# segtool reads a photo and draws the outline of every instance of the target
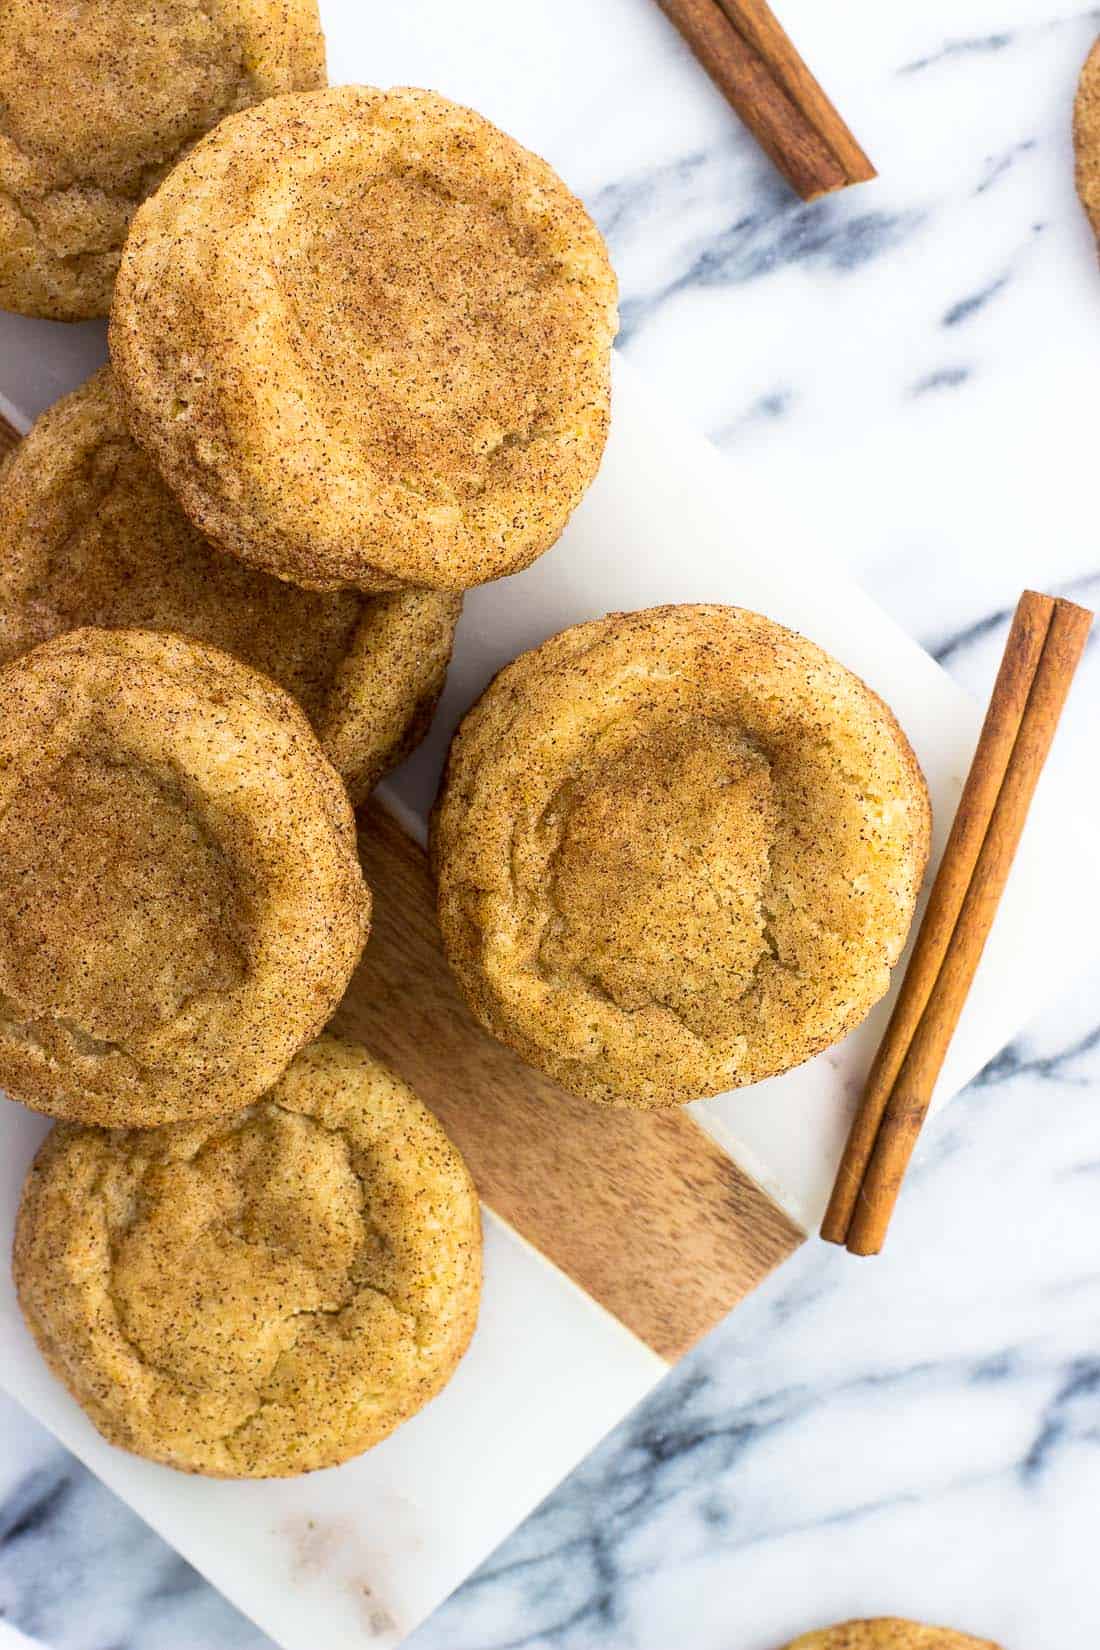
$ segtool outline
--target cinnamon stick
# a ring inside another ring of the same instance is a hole
[[[873,1060],[820,1233],[827,1241],[844,1244],[890,1094],[937,977],[958,918],[1015,744],[1055,605],[1051,597],[1027,590],[1018,602],[986,717],[907,969],[887,1030]]]
[[[765,0],[657,0],[709,75],[786,179],[802,198],[808,200],[875,176],[874,167],[794,47]]]
[[[1002,666],[990,711],[974,760],[979,772],[970,800],[988,798],[1000,740],[1005,739],[1030,664],[1031,676],[1026,701],[957,917],[915,1027],[904,1044],[895,1027],[904,1032],[909,1015],[892,1018],[881,1068],[897,1067],[853,1206],[846,1237],[848,1251],[864,1256],[880,1252],[903,1178],[931,1101],[933,1090],[975,974],[1009,874],[1039,775],[1045,762],[1094,616],[1085,609],[1058,598],[1051,604],[1037,662],[1034,632],[1042,626],[1045,602],[1029,591],[1022,600],[1010,636],[1011,661]],[[953,861],[969,849],[977,825],[964,823],[947,847]],[[941,875],[953,888],[960,873],[953,865]],[[936,907],[941,921],[952,896],[946,893]],[[935,955],[931,940],[927,955]]]

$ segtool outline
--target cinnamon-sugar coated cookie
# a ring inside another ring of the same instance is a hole
[[[322,86],[325,81],[324,45],[315,0],[141,0],[4,0],[0,8],[0,307],[64,321],[107,314],[121,249],[133,211],[187,148],[222,118],[272,94]]]
[[[263,1093],[328,1020],[343,994],[366,937],[371,903],[357,859],[354,817],[344,788],[295,702],[283,690],[223,652],[183,638],[140,631],[83,629],[49,641],[0,670],[0,1089],[37,1109],[83,1123],[145,1127],[237,1109]]]
[[[646,1108],[671,1105],[777,1075],[838,1040],[884,993],[908,932],[928,852],[929,812],[925,781],[891,711],[857,678],[808,640],[752,612],[721,606],[681,606],[615,615],[567,630],[517,659],[496,678],[456,733],[433,823],[432,844],[443,945],[467,1000],[483,1025],[572,1092],[598,1102]]]
[[[1095,234],[1100,238],[1100,39],[1093,46],[1081,70],[1075,101],[1073,123],[1076,183],[1078,193]]]
[[[803,1635],[788,1645],[784,1650],[1000,1650],[992,1641],[978,1639],[950,1629],[925,1625],[893,1617],[850,1621]]]
[[[478,115],[428,91],[345,87],[269,101],[228,120],[194,149],[137,214],[124,254],[111,321],[111,355],[128,422],[191,517],[210,539],[252,564],[305,587],[461,589],[521,569],[553,544],[596,471],[608,428],[610,349],[616,325],[616,284],[601,237],[582,206],[547,165]]]
[[[354,591],[304,592],[214,549],[188,521],[122,422],[108,368],[43,414],[0,476],[0,665],[57,634],[86,625],[179,632],[222,648],[275,679],[298,699],[355,802],[362,800],[382,775],[404,757],[425,733],[445,678],[462,599],[455,594],[412,589],[370,596]]]
[[[481,1276],[480,1218],[476,1193],[458,1150],[415,1095],[358,1046],[326,1037],[304,1050],[263,1100],[226,1118],[150,1131],[106,1131],[63,1125],[48,1136],[24,1187],[15,1240],[15,1275],[21,1308],[47,1362],[110,1442],[182,1470],[226,1477],[280,1477],[336,1464],[373,1446],[438,1393],[462,1357],[476,1324]]]

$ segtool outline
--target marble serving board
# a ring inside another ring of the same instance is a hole
[[[0,1285],[1,1378],[26,1406],[287,1650],[397,1644],[662,1374],[667,1363],[500,1219],[486,1212],[486,1298],[476,1341],[452,1384],[437,1402],[370,1455],[345,1467],[289,1483],[225,1484],[186,1478],[110,1450],[46,1373],[21,1325],[6,1277]],[[722,600],[750,605],[804,631],[864,676],[894,707],[917,749],[932,791],[939,851],[975,741],[980,714],[931,659],[851,583],[816,529],[812,497],[756,485],[746,465],[735,470],[669,413],[621,361],[617,364],[612,438],[601,474],[560,544],[535,569],[469,597],[446,695],[429,741],[387,788],[387,799],[413,833],[421,829],[450,729],[499,664],[566,624],[613,609],[671,600]],[[1082,863],[1066,817],[1068,800],[1044,786],[1016,873],[940,1086],[940,1100],[960,1087],[1093,952],[1089,925],[1080,923]],[[692,1108],[702,1126],[807,1231],[820,1217],[862,1069],[887,1012],[884,1005],[860,1033],[785,1079]],[[585,45],[597,11],[630,20],[630,0],[606,0],[606,9],[568,0],[554,9],[555,28],[531,31],[526,83],[478,77],[468,65],[461,84],[447,81],[434,57],[428,7],[408,6],[380,39],[359,0],[322,0],[333,80],[418,81],[471,100],[554,160],[563,149],[563,108],[547,91]],[[61,329],[0,320],[0,390],[21,422],[99,362],[102,328]],[[0,1107],[0,1215],[10,1226],[23,1171],[46,1125],[18,1107]],[[469,27],[494,31],[494,8],[474,6]]]

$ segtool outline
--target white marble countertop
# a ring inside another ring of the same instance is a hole
[[[801,504],[808,530],[963,681],[984,695],[1014,599],[1025,582],[1100,599],[1100,556],[1095,543],[1095,385],[1100,379],[1100,271],[1072,190],[1069,113],[1076,71],[1099,25],[1095,9],[1050,10],[1038,0],[938,0],[896,8],[871,0],[784,0],[782,17],[880,167],[879,182],[809,207],[786,194],[649,0],[406,1],[378,23],[377,82],[421,82],[466,99],[541,146],[590,203],[608,236],[623,286],[624,350],[730,456],[730,521],[735,521],[739,465]],[[994,1062],[929,1135],[883,1258],[866,1264],[812,1243],[677,1370],[411,1642],[420,1650],[771,1650],[796,1632],[844,1615],[889,1612],[945,1621],[1024,1650],[1100,1643],[1100,1589],[1093,1548],[1100,1480],[1099,968]],[[256,1650],[267,1642],[17,1408],[0,1400],[0,1618],[60,1650]],[[5,319],[0,324],[0,390],[43,405],[72,380],[73,333]],[[1100,807],[1096,738],[1100,675],[1092,647],[1055,760],[1074,767],[1084,810]]]

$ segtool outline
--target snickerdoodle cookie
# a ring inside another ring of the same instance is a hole
[[[414,1094],[357,1045],[325,1037],[304,1050],[262,1100],[225,1118],[146,1132],[56,1126],[38,1154],[25,1186],[16,1230],[14,1270],[23,1313],[50,1367],[110,1442],[181,1470],[234,1478],[285,1476],[337,1464],[373,1446],[435,1396],[451,1376],[474,1332],[480,1291],[481,1239],[477,1195],[459,1151]]]
[[[486,1027],[572,1092],[598,1102],[656,1108],[743,1085],[785,1071],[841,1037],[883,995],[907,934],[928,851],[929,812],[925,785],[913,753],[889,710],[863,683],[812,643],[757,614],[723,606],[681,606],[617,615],[569,629],[519,658],[496,678],[456,734],[433,824],[432,848],[445,950],[472,1009]]]
[[[1100,39],[1093,46],[1081,70],[1074,108],[1073,127],[1077,190],[1095,234],[1100,238]]]
[[[124,252],[111,321],[111,352],[127,419],[193,520],[216,543],[254,565],[306,587],[462,589],[521,569],[553,544],[598,467],[608,425],[610,347],[616,323],[616,286],[601,237],[583,208],[548,165],[474,113],[427,91],[340,88],[275,99],[231,118],[200,143],[137,214]]]
[[[353,591],[321,593],[298,590],[214,549],[188,521],[122,423],[109,372],[106,368],[42,416],[0,476],[0,665],[64,630],[86,625],[176,631],[216,645],[268,674],[296,696],[356,802],[423,737],[443,683],[462,599],[453,593],[415,590],[369,595]]]
[[[140,631],[83,629],[45,643],[0,670],[0,1088],[37,1109],[80,1122],[145,1127],[237,1109],[267,1090],[300,1048],[320,1031],[340,999],[367,936],[370,901],[357,860],[354,821],[347,794],[294,700],[274,684],[221,651],[183,638]]]
[[[4,0],[0,7],[0,308],[68,321],[107,313],[123,241],[134,209],[194,141],[225,116],[271,95],[325,84],[324,47],[315,0],[200,0],[101,0]]]
[[[893,1617],[852,1621],[803,1635],[787,1646],[785,1650],[999,1650],[997,1644],[949,1629],[924,1625]]]

